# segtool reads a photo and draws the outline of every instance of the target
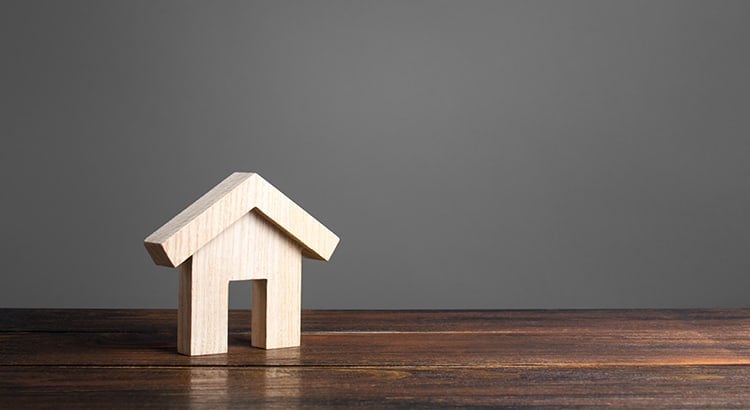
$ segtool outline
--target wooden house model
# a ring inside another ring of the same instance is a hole
[[[340,240],[337,236],[259,175],[254,173],[234,173],[201,197],[145,239],[145,246],[155,264],[179,268],[178,325],[177,349],[181,353],[190,356],[223,353],[227,351],[228,327],[228,282],[234,280],[253,280],[251,339],[251,345],[267,349],[300,346],[301,286],[301,257],[328,261]]]

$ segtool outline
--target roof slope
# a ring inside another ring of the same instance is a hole
[[[146,238],[143,243],[155,263],[159,265],[174,267],[178,266],[211,240],[250,211],[255,210],[299,244],[305,257],[328,261],[339,241],[337,236],[259,175],[255,173],[245,173],[235,172]]]

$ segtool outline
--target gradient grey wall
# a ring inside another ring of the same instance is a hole
[[[1,242],[0,307],[176,307],[177,272],[153,265],[141,244],[145,236],[234,170],[258,171],[343,238],[331,263],[305,262],[303,303],[306,308],[537,308],[749,306],[750,275],[750,1],[285,1],[255,2],[119,1],[0,1],[0,128]],[[249,307],[249,284],[232,285],[232,306]]]

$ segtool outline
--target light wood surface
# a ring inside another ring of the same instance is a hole
[[[245,215],[180,265],[178,324],[178,352],[188,355],[201,355],[223,353],[227,350],[228,286],[230,280],[253,280],[253,320],[257,325],[252,328],[252,346],[263,348],[278,348],[298,346],[300,334],[301,272],[301,251],[297,244],[253,211]]]
[[[255,209],[290,237],[295,240],[302,249],[305,257],[323,260],[329,260],[340,239],[332,232],[258,174],[235,172],[146,238],[144,242],[149,253],[156,264],[172,267],[179,265],[248,212]]]
[[[338,242],[337,237],[257,174],[249,173],[234,173],[146,239],[145,244],[155,263],[170,266],[178,263],[179,279],[177,351],[192,356],[226,353],[227,347],[228,283],[233,280],[253,280],[253,330],[251,340],[253,346],[267,349],[300,346],[301,274],[301,259],[303,255],[327,260]]]
[[[308,406],[316,408],[453,408],[500,407],[523,408],[750,408],[750,309],[667,310],[467,311],[303,311],[301,347],[273,350],[254,349],[248,344],[254,324],[249,311],[229,311],[229,347],[228,354],[192,357],[175,354],[175,310],[74,310],[0,309],[0,408],[85,408],[294,408]]]

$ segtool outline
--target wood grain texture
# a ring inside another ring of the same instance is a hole
[[[227,349],[228,301],[229,281],[234,280],[253,280],[253,323],[252,346],[264,348],[278,348],[299,346],[300,338],[301,282],[301,254],[299,246],[292,240],[252,210],[198,250],[194,255],[179,266],[178,352],[188,355],[204,355],[225,353]]]
[[[301,305],[301,259],[303,255],[318,259],[328,260],[338,243],[339,238],[260,176],[253,173],[234,173],[223,181],[145,239],[144,244],[155,263],[179,268],[177,351],[191,356],[226,353],[227,349],[228,282],[234,280],[253,280],[253,319],[256,324],[253,328],[251,342],[253,346],[269,349],[299,346]]]
[[[249,212],[255,210],[297,242],[302,249],[304,256],[315,259],[328,260],[339,242],[339,238],[332,232],[258,174],[235,172],[150,235],[144,241],[145,247],[156,264],[172,267],[176,267],[189,258],[205,245]]]
[[[85,408],[138,407],[245,408],[249,406],[295,407],[368,406],[434,407],[457,406],[686,408],[691,407],[750,408],[750,309],[582,311],[303,311],[301,347],[268,351],[250,348],[252,312],[230,311],[227,355],[189,357],[175,354],[176,311],[80,310],[22,310],[4,309],[0,311],[0,408]]]
[[[124,367],[120,368],[34,366],[12,369],[0,367],[0,408],[88,409],[93,408],[193,408],[200,409],[269,407],[280,408],[308,407],[313,408],[395,407],[412,408],[475,407],[552,408],[568,407],[601,408],[747,408],[750,398],[750,367],[708,366],[650,366],[581,368],[577,367],[544,368],[526,367],[479,369],[468,367],[449,368],[419,367],[347,367],[321,368],[251,367],[231,368],[213,367],[163,368]]]
[[[268,252],[272,252],[272,257],[266,257],[273,264],[269,267],[276,273],[266,279],[253,281],[252,294],[252,323],[251,346],[267,349],[273,349],[289,347],[296,347],[300,345],[301,322],[301,279],[302,262],[299,250],[294,243],[290,242],[285,245],[270,247]],[[286,240],[283,236],[279,240]]]

